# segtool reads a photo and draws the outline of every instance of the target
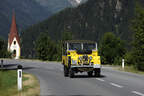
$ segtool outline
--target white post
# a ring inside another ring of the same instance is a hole
[[[21,91],[22,89],[22,66],[20,65],[18,66],[17,75],[17,81],[18,91]]]
[[[81,43],[81,48],[83,51],[83,43]]]
[[[97,42],[96,45],[96,50],[98,50],[97,46]]]
[[[67,52],[69,49],[69,44],[67,42]]]
[[[125,66],[124,63],[124,59],[122,59],[122,66],[123,70]]]

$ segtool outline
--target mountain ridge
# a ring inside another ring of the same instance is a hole
[[[12,0],[14,1],[8,0],[4,0],[0,5],[0,30],[1,36],[5,37],[6,39],[8,36],[9,30],[11,23],[12,15],[12,11],[15,10],[16,15],[16,19],[19,31],[20,31],[25,28],[40,21],[41,21],[50,16],[50,11],[46,10],[38,4],[38,3],[33,0]],[[34,9],[36,10],[33,10]]]
[[[27,28],[33,24],[35,24],[43,20],[48,18],[50,16],[54,14],[67,7],[71,7],[70,3],[66,0],[45,0],[46,1],[47,1],[46,6],[42,6],[39,1],[33,0],[3,0],[0,4],[0,35],[6,39],[7,39],[11,22],[12,10],[14,9],[16,13],[16,18],[19,31],[20,35],[22,32],[20,32],[26,28]],[[44,1],[44,0],[40,0],[41,2]]]
[[[129,29],[129,24],[131,19],[133,18],[134,14],[135,3],[134,0],[128,1],[130,0],[112,0],[108,1],[104,0],[88,0],[87,2],[75,8],[68,8],[58,13],[44,21],[29,28],[24,32],[23,37],[23,48],[26,48],[27,52],[26,50],[25,53],[28,52],[28,54],[31,54],[34,50],[33,51],[35,41],[41,32],[47,32],[52,39],[57,41],[62,39],[62,36],[63,32],[67,31],[72,32],[73,38],[74,39],[82,39],[93,40],[99,42],[99,41],[105,32],[113,32],[115,35],[120,37],[121,39],[130,41],[132,33],[131,32]],[[29,44],[24,42],[28,42],[29,40]],[[31,44],[31,48],[29,47]]]

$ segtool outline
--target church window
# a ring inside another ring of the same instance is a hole
[[[13,56],[16,57],[16,50],[13,51]]]
[[[14,49],[13,54],[16,54],[16,50],[15,51]]]
[[[14,46],[16,43],[16,41],[14,41]]]

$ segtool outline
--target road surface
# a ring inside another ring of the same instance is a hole
[[[102,76],[98,78],[94,77],[89,78],[86,73],[80,74],[76,74],[76,77],[74,78],[64,77],[63,72],[63,67],[60,63],[56,62],[42,62],[38,61],[20,60],[6,60],[5,59],[4,64],[7,69],[12,69],[16,68],[16,65],[19,64],[23,65],[25,73],[26,72],[31,73],[35,75],[39,80],[40,82],[41,96],[46,96],[50,95],[63,96],[71,95],[84,96],[88,96],[92,95],[99,96],[144,96],[144,77],[143,75],[139,75],[126,72],[122,72],[120,71],[114,70],[110,67],[103,67],[102,70]]]

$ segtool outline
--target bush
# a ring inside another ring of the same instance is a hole
[[[136,10],[135,18],[132,22],[131,28],[134,33],[133,47],[132,52],[132,56],[133,60],[132,60],[134,65],[135,65],[138,70],[143,70],[144,72],[144,8],[143,8],[138,4],[137,3]]]
[[[127,52],[124,57],[125,59],[125,63],[128,65],[133,65],[134,61],[134,59],[132,58],[134,58],[132,54],[133,54],[131,51],[129,52]]]
[[[0,58],[10,58],[11,57],[11,53],[7,51],[7,45],[6,41],[4,41],[1,37],[0,39]]]
[[[60,55],[61,51],[60,53],[61,50],[59,45],[58,47],[58,43],[57,45],[54,41],[52,41],[48,35],[49,34],[44,33],[40,34],[39,38],[37,40],[35,45],[35,49],[37,54],[38,59],[46,61],[44,60],[55,61],[56,61],[60,59],[59,53]]]
[[[122,59],[124,58],[120,57],[115,57],[114,61],[114,65],[121,65],[122,63]]]
[[[117,58],[122,57],[124,56],[122,55],[124,55],[126,51],[124,47],[125,47],[124,41],[120,40],[120,38],[116,37],[113,33],[110,32],[106,33],[105,33],[100,43],[99,52],[101,56],[102,60],[102,63],[107,64],[115,64],[113,63],[117,61]]]

